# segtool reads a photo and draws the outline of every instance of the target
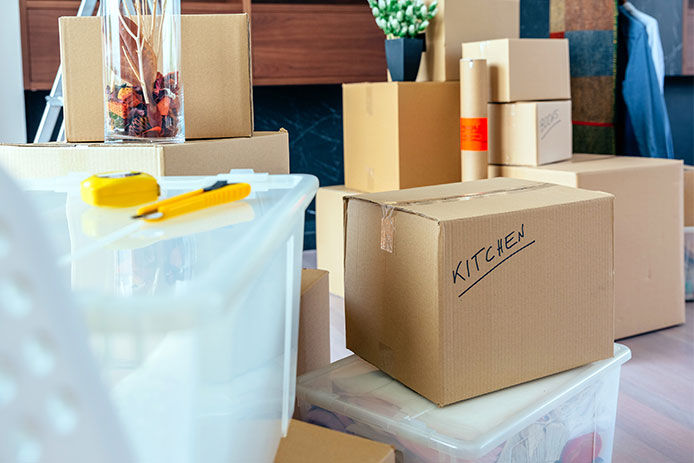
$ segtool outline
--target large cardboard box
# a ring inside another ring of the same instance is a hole
[[[369,192],[383,191],[460,181],[460,99],[458,82],[384,82],[349,84],[343,85],[343,107],[345,186],[351,189]]]
[[[301,283],[300,318],[297,363],[297,377],[312,371],[326,366],[331,363],[330,350],[330,310],[328,272],[316,269],[303,269]]]
[[[65,175],[71,172],[97,173],[132,170],[146,172],[154,176],[197,175],[214,175],[236,169],[248,168],[260,172],[275,174],[289,174],[289,156],[288,133],[283,130],[276,132],[256,132],[252,138],[240,138],[188,141],[182,144],[103,144],[48,143],[44,144],[0,145],[0,166],[17,178],[45,178]]]
[[[328,271],[330,292],[344,298],[344,222],[343,197],[362,193],[355,190],[351,190],[339,185],[319,188],[316,197],[316,241],[317,267]]]
[[[438,12],[431,22],[426,33],[426,50],[424,54],[420,74],[422,80],[449,81],[459,80],[459,61],[461,57],[460,43],[505,38],[520,38],[520,0],[486,0],[481,2],[477,0],[438,0]]]
[[[275,459],[275,463],[396,463],[395,452],[391,446],[366,439],[295,420],[291,420],[287,436],[281,440]]]
[[[507,102],[545,100],[562,100],[571,99],[569,54],[568,39],[502,39],[462,44],[462,54],[464,58],[486,59],[489,67],[490,102]]]
[[[181,20],[181,70],[184,89],[186,139],[197,139],[251,136],[253,129],[253,113],[248,18],[246,14],[228,15],[182,15]],[[101,22],[99,17],[63,17],[59,19],[60,45],[63,79],[63,101],[67,142],[98,142],[104,140],[104,98],[101,35]]]
[[[684,225],[690,227],[694,226],[694,167],[688,166],[684,166]]]
[[[571,100],[547,101],[488,104],[488,115],[489,131],[488,138],[489,162],[496,164],[536,166],[570,159],[572,155],[572,133]]]
[[[613,355],[613,198],[610,194],[513,179],[492,179],[381,193],[346,197],[345,296],[347,348],[396,379],[441,406],[549,375]]]
[[[572,160],[539,167],[489,166],[489,177],[503,176],[551,183],[612,193],[615,197],[614,223],[615,229],[615,340],[686,322],[683,296],[682,165],[681,161],[634,157],[576,154]]]

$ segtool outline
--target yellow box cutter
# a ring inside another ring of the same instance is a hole
[[[219,181],[209,187],[186,193],[170,198],[139,208],[136,212],[134,219],[142,219],[152,222],[160,221],[210,207],[224,204],[243,199],[250,194],[251,188],[249,184],[245,183],[230,183],[226,181]]]

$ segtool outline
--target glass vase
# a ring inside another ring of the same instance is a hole
[[[147,142],[183,142],[185,138],[183,84],[181,76],[180,39],[180,0],[101,0],[104,95],[104,138],[107,143],[128,141]]]

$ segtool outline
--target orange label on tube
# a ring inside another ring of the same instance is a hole
[[[460,118],[461,151],[488,151],[488,132],[487,117],[482,118]]]

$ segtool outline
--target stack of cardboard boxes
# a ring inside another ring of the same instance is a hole
[[[489,162],[495,164],[526,165],[535,166],[570,159],[572,152],[571,96],[568,40],[564,39],[557,40],[537,39],[507,39],[462,44],[463,58],[486,59],[489,70],[489,83],[490,87],[488,113]]]
[[[170,175],[212,175],[238,168],[249,168],[274,174],[289,173],[288,133],[283,130],[276,132],[253,132],[253,111],[249,24],[247,14],[233,15],[183,15],[181,19],[182,48],[181,57],[185,104],[186,142],[182,144],[154,144],[146,143],[104,144],[103,74],[101,39],[101,22],[99,17],[64,17],[59,20],[64,114],[66,143],[0,145],[0,165],[18,178],[54,177],[73,172],[95,173],[111,171],[138,170],[157,176]]]
[[[330,291],[340,296],[344,295],[343,256],[344,243],[340,221],[335,218],[341,215],[343,197],[361,192],[376,192],[455,182],[460,182],[460,101],[459,64],[462,42],[500,38],[518,38],[520,33],[520,0],[496,0],[483,2],[439,0],[438,13],[427,30],[426,45],[417,82],[390,82],[347,84],[343,86],[343,108],[345,185],[319,189],[316,204],[317,261],[319,267],[330,271]]]

